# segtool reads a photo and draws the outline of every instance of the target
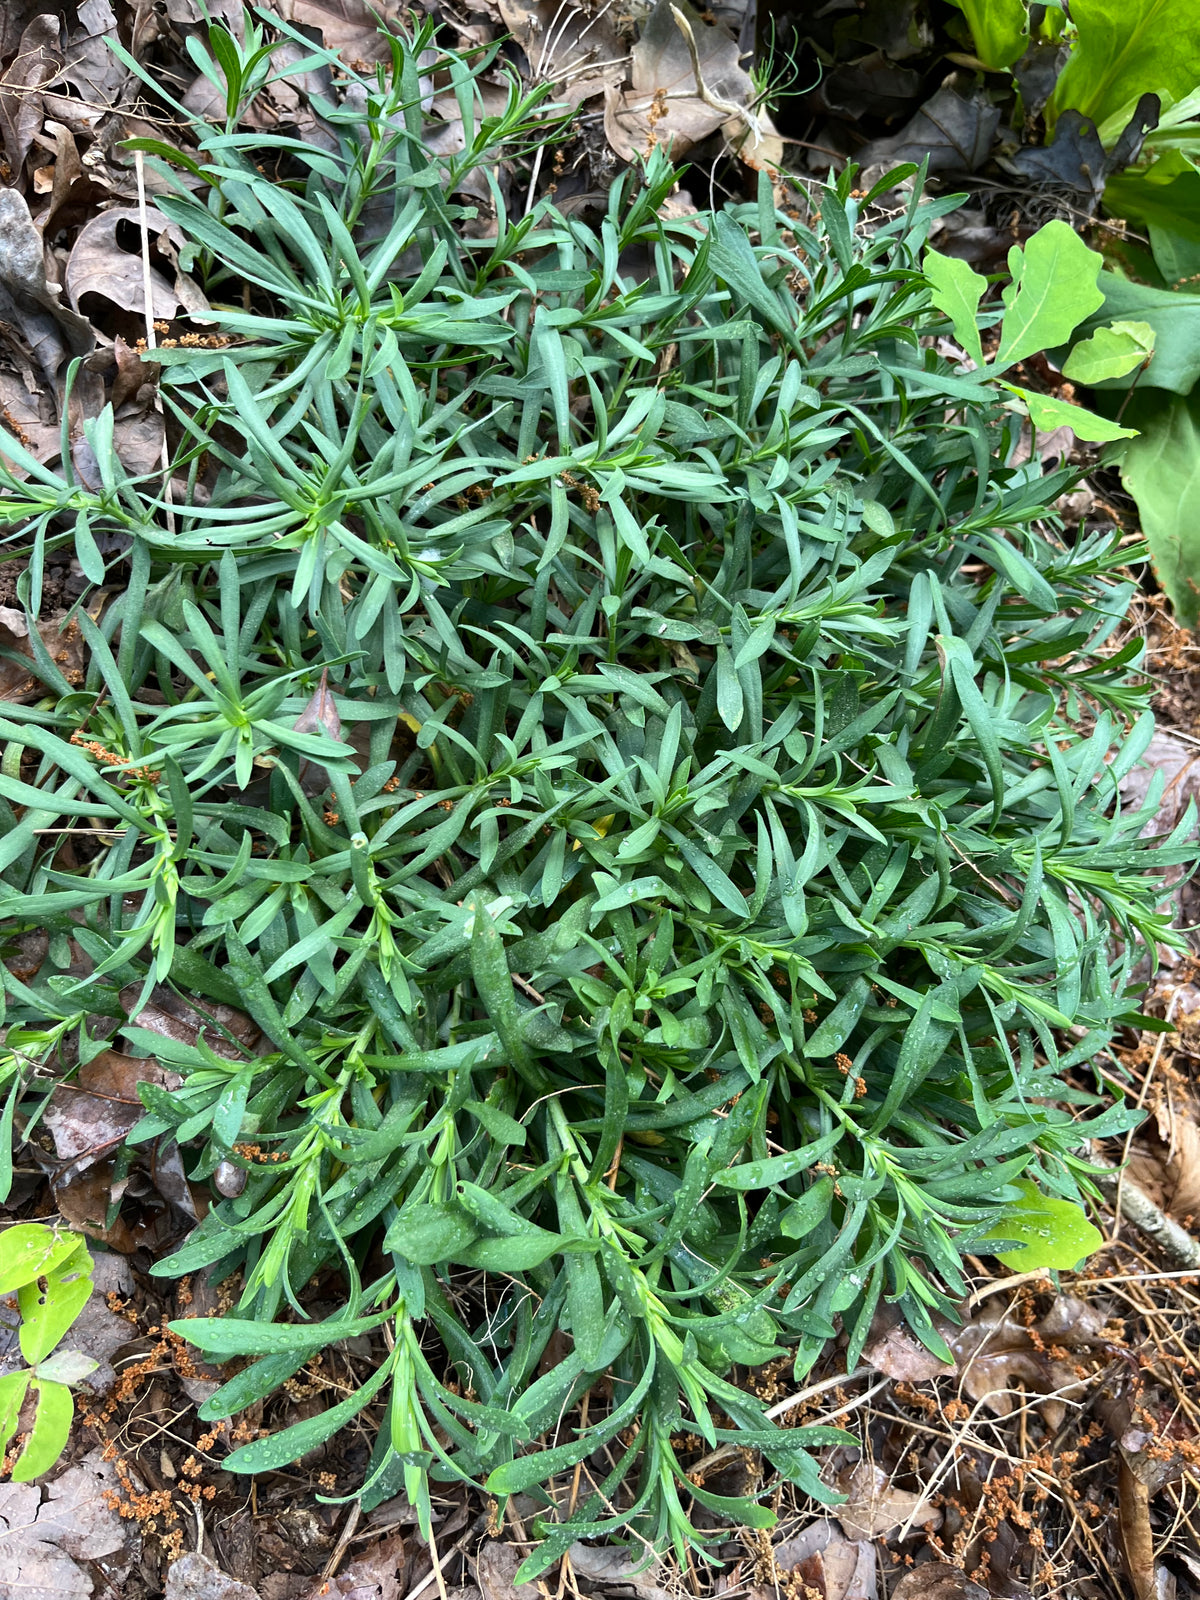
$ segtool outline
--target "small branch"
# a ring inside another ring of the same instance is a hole
[[[738,118],[751,135],[755,147],[762,142],[762,134],[758,120],[748,108],[718,97],[707,86],[703,76],[698,49],[690,21],[676,5],[671,4],[672,15],[687,45],[697,86],[696,92],[701,101],[727,118]]]
[[[147,355],[150,360],[156,347],[156,337],[153,301],[153,275],[150,261],[148,215],[147,210],[143,152],[139,150],[134,153],[140,230]],[[164,408],[160,396],[156,393],[153,407],[163,419],[163,433],[161,462],[168,531],[174,536],[175,522],[172,504],[171,466]]]
[[[1200,1268],[1200,1242],[1166,1214],[1120,1170],[1110,1167],[1105,1173],[1096,1176],[1097,1185],[1120,1207],[1120,1214],[1161,1249],[1164,1255],[1182,1267],[1193,1269]],[[1096,1164],[1101,1164],[1102,1158],[1093,1154]]]

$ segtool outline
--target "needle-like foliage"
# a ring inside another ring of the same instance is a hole
[[[893,175],[863,200],[847,173],[808,216],[779,210],[765,178],[756,203],[662,221],[675,176],[661,155],[619,180],[594,223],[544,203],[511,222],[493,168],[543,135],[542,110],[515,89],[503,117],[481,120],[472,61],[443,58],[463,115],[465,150],[439,161],[423,147],[419,59],[431,36],[396,44],[393,67],[319,102],[324,144],[238,133],[240,47],[216,29],[231,125],[207,132],[186,189],[162,200],[215,307],[205,343],[163,350],[164,386],[190,488],[129,478],[114,448],[111,411],[85,426],[102,487],[37,464],[7,435],[3,511],[36,617],[46,552],[71,545],[93,587],[77,611],[90,656],[82,687],[37,648],[45,699],[4,719],[0,915],[52,930],[51,958],[30,984],[7,976],[9,1116],[65,1042],[94,1056],[100,1017],[186,1079],[178,1093],[147,1085],[135,1142],[178,1140],[193,1180],[245,1172],[159,1272],[241,1276],[233,1314],[178,1324],[213,1360],[252,1355],[201,1411],[221,1418],[267,1396],[327,1344],[387,1326],[373,1378],[323,1414],[239,1449],[227,1465],[247,1472],[290,1463],[372,1403],[381,1422],[363,1504],[406,1491],[428,1517],[428,1481],[468,1477],[503,1498],[584,1466],[571,1520],[546,1519],[528,1577],[576,1540],[626,1529],[685,1548],[694,1504],[763,1526],[770,1514],[688,1480],[680,1435],[753,1446],[778,1473],[825,1497],[811,1453],[833,1430],[776,1428],[735,1375],[790,1350],[799,1379],[840,1329],[853,1366],[879,1304],[892,1301],[931,1348],[964,1289],[963,1252],[980,1250],[1026,1179],[1068,1199],[1088,1192],[1084,1140],[1131,1126],[1085,1087],[1090,1064],[1136,1007],[1133,967],[1164,933],[1156,858],[1117,790],[1150,738],[1136,642],[1111,646],[1134,589],[1116,532],[1064,535],[1051,509],[1076,474],[1011,463],[1019,418],[991,376],[946,361],[920,255],[931,222],[952,205]],[[137,1025],[155,984],[251,1013],[269,1053],[179,1043]],[[493,193],[499,232],[472,238],[466,186]],[[305,1291],[317,1276],[345,1297],[336,1316],[309,1321]],[[93,853],[62,864],[55,827],[94,827]],[[70,936],[95,965],[86,981],[70,975]]]

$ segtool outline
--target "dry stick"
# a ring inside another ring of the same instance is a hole
[[[767,1417],[772,1420],[818,1395],[873,1374],[879,1370],[869,1365],[857,1367],[852,1373],[836,1374],[806,1388],[778,1403],[766,1412]]]
[[[448,1600],[446,1587],[440,1559],[437,1548],[432,1522],[429,1529],[428,1542],[433,1568],[433,1572],[436,1582],[440,1600]]]
[[[335,1573],[357,1527],[361,1514],[361,1505],[356,1500],[350,1507],[337,1543],[322,1572],[321,1581],[322,1585],[328,1585]]]
[[[1132,1139],[1135,1129],[1131,1128],[1127,1133],[1122,1153],[1114,1204],[1115,1216],[1111,1240],[1114,1244],[1119,1236],[1122,1209],[1122,1192]],[[1137,1111],[1142,1110],[1158,1065],[1166,1035],[1164,1031],[1157,1036],[1152,1057],[1142,1083],[1136,1104]],[[1183,986],[1178,986],[1173,991],[1166,1011],[1165,1022],[1170,1023]]]
[[[135,162],[141,243],[143,285],[147,355],[156,350],[156,334],[154,324],[153,293],[153,276],[150,262],[148,218],[144,174],[144,153],[139,149],[135,153]],[[170,460],[164,410],[160,396],[156,392],[154,408],[163,419],[163,434],[161,460],[168,532],[173,536],[176,531],[171,499]]]
[[[1093,1151],[1093,1161],[1106,1169],[1095,1177],[1100,1188],[1112,1197],[1114,1205],[1119,1205],[1121,1214],[1153,1242],[1172,1260],[1193,1271],[1200,1268],[1200,1242],[1163,1212],[1139,1187],[1105,1162],[1102,1156]]]
[[[696,82],[698,97],[711,108],[721,113],[727,118],[738,118],[752,136],[754,147],[762,142],[762,133],[758,120],[748,108],[716,96],[706,85],[702,72],[698,49],[690,21],[676,5],[672,4],[670,8],[677,27],[683,36],[688,49]]]

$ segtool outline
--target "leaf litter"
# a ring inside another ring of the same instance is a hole
[[[1006,1444],[1034,1463],[1024,1477],[1013,1473],[985,1525],[1003,1547],[1002,1528],[1027,1527],[1030,1508],[1054,1502],[1071,1530],[1054,1557],[1061,1573],[1075,1551],[1107,1552],[1112,1486],[1101,1483],[1097,1517],[1072,1482],[1116,1436],[1123,1461],[1115,1511],[1126,1568],[1138,1596],[1155,1592],[1162,1528],[1151,1526],[1150,1496],[1182,1482],[1194,1458],[1195,1415],[1179,1394],[1192,1358],[1170,1295],[1188,1296],[1195,1283],[1137,1285],[1148,1266],[1135,1243],[1120,1242],[1082,1293],[1100,1297],[1105,1308],[1039,1284],[991,1294],[953,1339],[954,1373],[893,1327],[863,1354],[894,1382],[874,1407],[853,1410],[853,1384],[834,1397],[864,1429],[863,1447],[881,1455],[843,1469],[840,1480],[849,1493],[840,1539],[826,1518],[775,1544],[775,1557],[826,1600],[856,1600],[878,1592],[863,1547],[887,1560],[933,1555],[888,1590],[894,1600],[965,1600],[1013,1591],[976,1537],[980,1501],[959,1506],[945,1486],[944,1459],[915,1447],[913,1425],[935,1415],[963,1481],[993,1482]],[[55,257],[56,282],[45,275],[42,239],[17,188],[0,191],[8,224],[0,229],[0,286],[12,301],[12,375],[0,368],[0,384],[20,385],[26,405],[55,407],[19,418],[40,460],[55,458],[62,369],[96,341],[91,324],[70,308],[93,293],[137,317],[144,315],[141,253],[120,242],[120,223],[132,226],[137,214],[108,203],[135,197],[131,170],[102,132],[106,117],[124,137],[136,126],[128,113],[114,111],[127,80],[106,47],[118,20],[104,0],[86,0],[70,35],[53,19],[12,10],[0,30],[7,67],[0,89],[0,123],[12,171],[32,170],[32,194],[50,198],[36,221],[75,234],[75,247]],[[631,47],[629,84],[588,45],[590,22],[572,9],[567,28],[530,10],[501,9],[532,63],[581,103],[604,96],[604,119],[617,154],[627,161],[661,139],[679,153],[724,129],[731,144],[744,139],[751,108],[751,90],[731,36],[688,11],[705,90],[743,111],[741,120],[702,95],[684,32],[662,4]],[[118,1516],[109,1498],[127,1495],[127,1485],[98,1447],[47,1489],[0,1485],[0,1512],[11,1532],[0,1544],[0,1593],[89,1594],[97,1571],[119,1593],[139,1550],[138,1518]],[[171,1072],[113,1051],[84,1066],[76,1092],[56,1087],[43,1119],[63,1172],[80,1181],[101,1169],[105,1213],[129,1191],[107,1166],[110,1151],[132,1124],[137,1080],[171,1086]],[[1183,1093],[1193,1074],[1184,1059],[1176,1100],[1148,1097],[1162,1156],[1136,1151],[1132,1176],[1167,1208],[1189,1217],[1194,1107]],[[300,1592],[392,1600],[410,1563],[403,1535],[393,1535],[350,1560],[331,1584],[319,1578]],[[373,11],[352,1],[291,0],[287,14],[354,59],[382,59]],[[230,1011],[225,1040],[185,1001],[165,990],[140,1010],[139,1026],[192,1046],[201,1033],[218,1053],[254,1048],[259,1030]],[[185,1557],[168,1570],[168,1593],[181,1600],[250,1600],[206,1556]],[[657,1598],[659,1592],[623,1553],[579,1545],[572,1553],[576,1575]],[[155,383],[131,324],[113,339],[109,395],[119,407]],[[485,1600],[510,1600],[513,1546],[484,1542],[472,1569]],[[155,269],[153,313],[167,321],[187,302],[160,258]],[[106,1305],[91,1345],[114,1355],[132,1325]],[[968,117],[949,137],[968,166],[983,134]],[[944,1501],[945,1530],[936,1542],[936,1516],[888,1543],[924,1506]],[[166,17],[178,29],[203,22],[192,0],[169,0]],[[947,1540],[956,1559],[970,1559],[989,1587],[937,1559]],[[628,40],[596,21],[593,44],[619,51]],[[959,1393],[982,1406],[984,1420],[962,1429]],[[1110,1429],[1087,1440],[1080,1395]],[[123,1300],[136,1280],[117,1275],[106,1293]],[[209,8],[240,28],[240,6]],[[41,642],[51,649],[62,631],[53,617]],[[1200,1549],[1186,1530],[1180,1548],[1200,1563]],[[15,624],[0,643],[23,655]],[[144,471],[157,459],[157,446],[136,457]],[[1050,1394],[1075,1406],[1048,1412]],[[953,1385],[954,1399],[937,1400],[938,1385]],[[1187,1531],[1186,1500],[1177,1500],[1178,1520]],[[312,716],[337,738],[319,705]],[[1105,1290],[1103,1277],[1134,1278]],[[93,140],[81,161],[77,140]],[[923,1474],[938,1484],[927,1498]]]

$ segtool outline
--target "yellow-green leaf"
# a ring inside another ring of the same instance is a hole
[[[1020,1241],[1022,1247],[1000,1252],[997,1257],[1003,1264],[1019,1271],[1043,1269],[1068,1270],[1077,1266],[1101,1246],[1104,1238],[1077,1203],[1046,1196],[1031,1181],[1019,1180],[1016,1185],[1022,1192],[1022,1198],[1008,1207],[987,1238]]]
[[[1092,335],[1075,346],[1063,367],[1063,374],[1073,381],[1090,385],[1125,376],[1152,356],[1156,337],[1154,328],[1147,322],[1116,321],[1095,331]]]

